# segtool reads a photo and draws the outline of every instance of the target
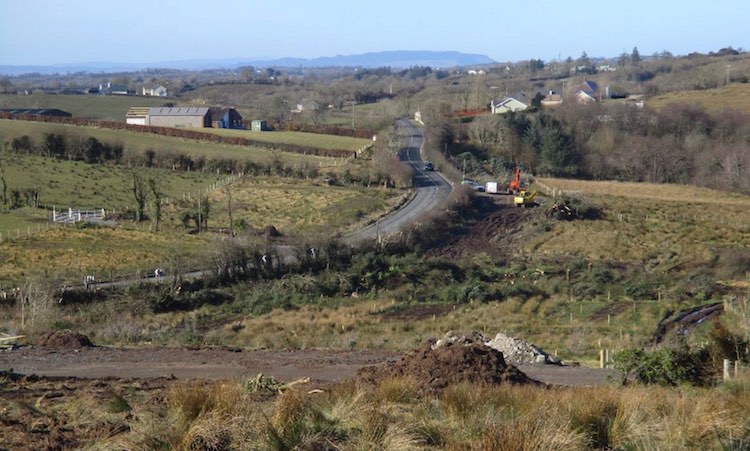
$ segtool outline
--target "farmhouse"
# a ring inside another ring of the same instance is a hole
[[[9,114],[13,116],[21,115],[42,116],[67,117],[71,117],[73,114],[57,109],[0,109],[0,113]]]
[[[142,96],[151,96],[166,97],[168,94],[167,90],[163,85],[160,85],[152,87],[142,86]]]
[[[529,104],[524,94],[519,94],[514,96],[510,96],[498,102],[492,101],[490,106],[492,114],[500,114],[510,112],[526,110],[528,108]]]
[[[584,78],[584,80],[581,84],[574,86],[572,90],[571,89],[572,96],[577,102],[582,103],[588,103],[594,101],[596,101],[600,99],[599,87],[597,83]]]

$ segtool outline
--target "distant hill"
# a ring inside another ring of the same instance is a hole
[[[478,54],[469,54],[453,51],[383,51],[352,55],[341,55],[308,59],[300,58],[263,59],[257,58],[243,58],[203,59],[146,63],[93,62],[50,65],[26,65],[22,66],[0,65],[0,75],[18,75],[28,73],[37,73],[44,74],[86,72],[105,73],[136,71],[151,68],[164,68],[184,70],[235,69],[242,66],[269,67],[308,67],[312,68],[333,67],[358,67],[373,68],[380,67],[407,68],[415,66],[427,66],[438,68],[485,65],[495,63],[490,57]]]
[[[353,55],[339,55],[331,57],[323,57],[311,59],[289,58],[251,62],[251,65],[259,66],[298,67],[360,67],[371,68],[382,67],[405,68],[416,66],[429,66],[435,68],[492,64],[496,62],[485,55],[463,53],[452,51],[384,51]]]

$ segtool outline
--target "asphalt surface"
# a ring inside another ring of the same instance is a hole
[[[425,162],[422,157],[422,149],[424,138],[420,129],[407,120],[403,119],[396,122],[400,135],[405,137],[406,142],[399,155],[401,160],[411,166],[414,170],[415,176],[414,181],[415,193],[411,200],[393,212],[371,225],[349,235],[344,239],[348,242],[375,240],[396,233],[413,224],[418,223],[423,214],[432,211],[440,206],[449,196],[452,190],[451,184],[438,172],[424,170]]]

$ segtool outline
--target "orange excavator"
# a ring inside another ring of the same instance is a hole
[[[514,195],[522,190],[521,172],[520,168],[517,168],[515,172],[515,177],[509,184],[509,189]]]

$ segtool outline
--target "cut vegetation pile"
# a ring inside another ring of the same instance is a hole
[[[407,353],[398,362],[388,363],[381,366],[362,368],[357,375],[363,380],[372,383],[391,378],[412,378],[417,381],[422,392],[433,395],[438,394],[451,385],[465,382],[495,385],[506,384],[522,385],[539,383],[528,377],[514,366],[507,363],[501,352],[486,345],[482,335],[475,332],[468,334],[462,334],[453,340],[427,340],[416,349]]]

